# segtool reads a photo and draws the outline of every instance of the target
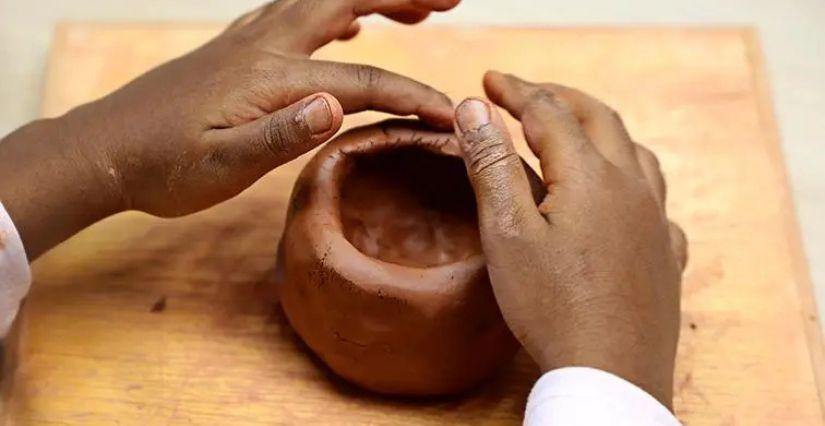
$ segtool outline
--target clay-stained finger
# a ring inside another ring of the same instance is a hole
[[[664,212],[667,192],[666,182],[660,167],[660,164],[657,157],[651,150],[644,146],[639,144],[635,144],[636,153],[637,159],[641,168],[643,176],[650,186],[654,196]]]

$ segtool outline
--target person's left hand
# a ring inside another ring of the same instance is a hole
[[[278,0],[236,19],[225,31],[199,49],[156,68],[100,100],[82,106],[57,119],[38,121],[9,136],[0,147],[0,197],[14,218],[32,257],[103,217],[125,210],[138,210],[164,217],[180,216],[201,210],[238,194],[269,171],[331,138],[340,128],[344,115],[370,109],[401,115],[415,114],[436,127],[451,128],[452,104],[446,94],[406,77],[368,65],[331,62],[309,59],[315,50],[334,40],[354,37],[359,29],[357,17],[378,13],[400,22],[414,23],[424,19],[433,11],[444,11],[456,6],[459,0]],[[31,168],[35,164],[49,164],[35,171]],[[59,223],[51,216],[62,211]]]
[[[407,23],[424,19],[431,10],[446,10],[456,5],[458,0],[281,0],[270,3],[238,19],[226,31],[196,51],[157,68],[104,99],[80,111],[82,126],[98,128],[115,137],[97,139],[88,149],[90,158],[106,159],[122,186],[125,207],[163,216],[176,216],[196,211],[235,195],[267,172],[329,139],[341,126],[343,114],[372,109],[400,115],[415,114],[435,125],[450,126],[451,102],[445,95],[412,79],[367,65],[338,63],[309,59],[313,51],[337,38],[353,37],[358,29],[356,17],[377,12]]]

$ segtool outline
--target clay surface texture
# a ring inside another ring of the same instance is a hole
[[[336,138],[317,153],[299,176],[292,195],[279,257],[281,303],[290,323],[304,341],[336,374],[367,389],[388,394],[426,396],[459,393],[485,380],[514,355],[518,346],[502,319],[490,286],[479,239],[474,198],[454,136],[422,129],[416,123],[395,121],[354,129]]]

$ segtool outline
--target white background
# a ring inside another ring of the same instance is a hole
[[[466,0],[454,11],[433,17],[429,22],[520,24],[569,26],[583,24],[621,25],[626,24],[750,25],[758,28],[762,40],[783,140],[783,145],[820,308],[820,318],[825,314],[825,152],[825,67],[825,0],[535,0]],[[254,0],[0,0],[0,135],[4,135],[37,116],[47,54],[54,23],[61,20],[168,21],[228,21],[261,2]]]

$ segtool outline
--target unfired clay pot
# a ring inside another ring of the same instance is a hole
[[[279,268],[283,274],[280,287],[281,303],[290,323],[309,347],[337,374],[361,386],[382,393],[402,395],[437,395],[461,392],[487,378],[512,357],[519,346],[506,327],[493,296],[480,246],[474,198],[454,136],[421,129],[408,122],[388,122],[349,131],[328,144],[308,163],[294,186],[281,247]]]

